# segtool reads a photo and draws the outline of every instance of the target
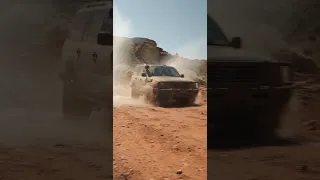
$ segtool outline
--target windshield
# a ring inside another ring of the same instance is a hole
[[[225,46],[228,45],[228,40],[227,38],[218,25],[208,14],[207,19],[207,44],[210,45],[221,45]]]
[[[112,34],[113,32],[113,10],[112,8],[108,11],[110,12],[105,13],[107,12],[103,11],[104,15],[103,23],[102,24],[100,30],[102,32],[107,32]]]
[[[172,67],[166,67],[162,66],[154,67],[151,66],[149,70],[152,76],[167,76],[176,77],[180,77],[180,75],[176,69]]]

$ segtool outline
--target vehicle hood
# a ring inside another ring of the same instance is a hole
[[[162,82],[194,82],[196,81],[192,81],[192,80],[179,77],[169,77],[165,76],[159,77],[154,76],[154,77],[149,78],[153,80],[153,81]]]
[[[225,62],[223,61],[230,62],[265,62],[276,63],[280,61],[278,61],[265,53],[254,53],[243,51],[245,50],[239,50],[229,47],[209,46],[208,47],[208,52],[207,56],[208,62]]]

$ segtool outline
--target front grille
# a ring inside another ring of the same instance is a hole
[[[240,65],[233,65],[228,63],[225,63],[221,64],[215,64],[208,66],[208,72],[207,70],[208,75],[208,79],[212,82],[223,83],[255,83],[259,81],[259,68],[257,64],[245,65],[246,64]]]
[[[174,89],[186,89],[191,87],[191,84],[186,82],[170,82],[170,87]]]

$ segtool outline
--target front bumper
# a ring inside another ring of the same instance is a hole
[[[182,98],[192,98],[196,96],[198,94],[199,90],[200,89],[160,89],[157,88],[153,89],[153,90],[156,97],[157,97],[169,99]]]
[[[243,112],[247,110],[253,112],[259,109],[276,108],[280,108],[284,106],[289,100],[291,96],[292,92],[292,85],[277,87],[270,87],[248,88],[208,88],[208,105],[209,111],[213,113],[222,114],[226,113],[229,114],[235,112]]]

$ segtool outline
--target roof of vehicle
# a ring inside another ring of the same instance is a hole
[[[84,6],[83,8],[79,10],[79,12],[90,11],[98,10],[103,9],[109,9],[113,8],[113,2],[109,0],[96,0],[95,2],[89,3],[85,5]]]
[[[139,64],[135,67],[147,66],[148,65],[150,67],[171,67],[173,66],[161,65],[153,65],[143,64]]]

